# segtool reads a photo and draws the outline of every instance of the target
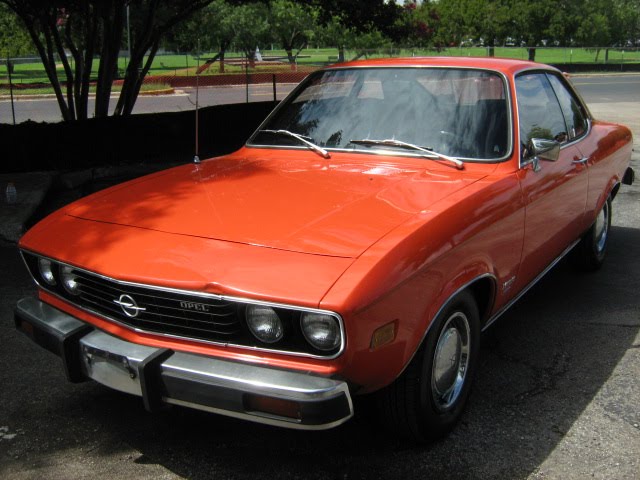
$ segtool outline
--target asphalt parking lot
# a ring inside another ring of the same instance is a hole
[[[18,299],[35,291],[13,245],[0,245],[0,391],[0,479],[67,478],[141,479],[154,478],[236,479],[251,478],[423,478],[640,479],[640,267],[640,180],[633,187],[623,186],[614,204],[613,230],[606,264],[598,274],[576,274],[566,262],[560,263],[484,336],[480,370],[469,408],[455,431],[446,439],[422,448],[397,442],[379,430],[364,404],[355,419],[336,429],[324,432],[298,432],[273,428],[179,408],[156,414],[147,414],[139,398],[121,394],[91,382],[67,384],[58,359],[13,330],[12,309]],[[640,172],[640,104],[599,104],[590,106],[596,116],[632,125],[636,140],[634,168]]]

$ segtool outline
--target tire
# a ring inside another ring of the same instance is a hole
[[[468,292],[462,292],[450,301],[434,321],[425,340],[406,369],[397,380],[378,394],[377,405],[385,426],[399,436],[421,443],[435,440],[447,434],[459,420],[469,396],[478,361],[480,337],[480,323],[477,305],[472,295]]]
[[[610,234],[612,211],[612,204],[611,197],[608,197],[602,208],[598,214],[594,223],[590,228],[583,236],[579,243],[574,249],[572,253],[572,261],[577,268],[583,271],[595,271],[601,268],[605,260],[608,242]]]

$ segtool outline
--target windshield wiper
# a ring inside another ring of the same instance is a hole
[[[431,159],[442,159],[454,164],[457,169],[464,169],[464,163],[458,159],[444,154],[433,151],[433,150],[409,143],[393,139],[375,140],[377,139],[363,139],[361,140],[350,140],[350,143],[361,145],[381,145],[394,146],[419,151],[424,153],[423,157]]]
[[[305,145],[310,149],[320,155],[326,159],[330,158],[330,155],[328,151],[306,139],[305,137],[299,134],[286,130],[281,129],[275,130],[264,129],[259,131],[262,133],[267,133],[284,135],[289,136],[296,139]]]

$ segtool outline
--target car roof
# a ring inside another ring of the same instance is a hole
[[[366,67],[448,67],[477,68],[500,71],[505,74],[513,74],[519,71],[527,69],[536,69],[557,70],[548,65],[523,60],[493,57],[396,57],[394,58],[381,58],[365,60],[352,61],[333,65],[327,68]]]

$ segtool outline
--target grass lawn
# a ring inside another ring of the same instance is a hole
[[[216,55],[212,53],[202,53],[199,59],[190,54],[157,55],[150,70],[150,75],[194,75],[197,65]],[[594,63],[596,58],[596,50],[579,48],[536,48],[536,61],[543,63]],[[433,49],[403,49],[383,50],[371,52],[367,57],[402,56],[429,56],[438,55],[461,56],[487,56],[487,49],[483,47],[460,48],[452,47],[437,51]],[[14,83],[49,83],[42,64],[36,63],[15,64],[12,79]],[[302,51],[298,60],[298,66],[313,66],[336,62],[338,55],[337,49],[316,49],[310,48]],[[608,63],[640,63],[640,49],[625,50],[610,48]],[[527,48],[516,48],[496,47],[495,56],[522,59],[528,59]],[[282,50],[263,50],[261,55],[270,57],[275,56],[285,57],[282,61],[286,63],[286,52]],[[225,73],[244,73],[244,66],[230,64],[225,67]],[[260,66],[256,71],[288,71],[289,67],[285,65],[280,67],[268,66]],[[0,67],[0,83],[4,84],[8,83],[8,78],[6,64],[2,63]],[[226,60],[242,59],[242,53],[230,52],[225,55]],[[123,73],[126,67],[127,58],[119,58],[118,69]],[[345,51],[346,60],[355,57],[356,51]],[[212,65],[211,69],[203,74],[219,74],[216,66]],[[598,63],[604,63],[605,53],[602,49],[598,57]],[[64,73],[60,64],[59,73],[63,78]],[[94,63],[94,70],[97,70],[98,62]]]
[[[50,87],[38,87],[34,88],[26,88],[14,89],[13,92],[14,97],[17,97],[27,95],[54,95],[54,90]],[[170,85],[163,83],[152,82],[143,84],[141,88],[141,92],[148,92],[160,90],[171,89]],[[112,85],[112,94],[121,92],[121,85]],[[5,89],[0,89],[0,95],[9,95],[9,88]],[[95,86],[90,86],[90,94],[95,94]],[[66,95],[66,90],[63,88],[63,95]]]

